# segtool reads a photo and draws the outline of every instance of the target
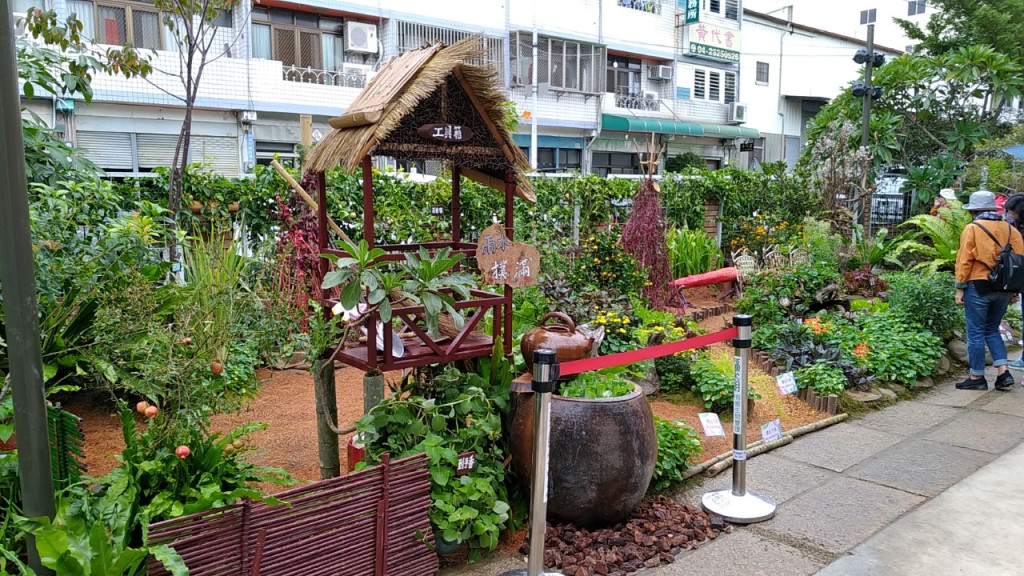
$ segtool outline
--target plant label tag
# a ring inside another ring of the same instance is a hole
[[[747,460],[747,450],[740,450],[734,449],[732,452],[734,461],[743,461]]]
[[[706,437],[724,437],[725,435],[720,419],[717,413],[699,413],[698,415]]]
[[[780,419],[775,419],[775,420],[768,422],[761,426],[761,435],[763,442],[768,443],[777,440],[781,438],[781,426]]]
[[[777,375],[777,385],[780,392],[783,395],[793,394],[798,390],[794,375],[792,371]]]
[[[456,471],[456,476],[461,476],[470,473],[475,467],[475,451],[465,452],[466,453],[459,454]]]

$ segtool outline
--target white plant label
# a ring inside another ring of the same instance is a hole
[[[792,371],[777,375],[777,385],[780,392],[783,395],[793,394],[798,390],[794,375]]]
[[[742,434],[743,430],[742,426],[744,421],[743,414],[744,402],[742,380],[742,360],[740,356],[734,356],[734,400],[733,423],[733,434]]]
[[[720,419],[717,413],[700,413],[698,414],[705,436],[712,437],[716,436],[720,437],[724,437],[725,435]]]
[[[747,458],[747,450],[737,450],[733,449],[733,461],[745,461]]]
[[[768,422],[761,426],[761,435],[763,442],[768,443],[777,440],[781,438],[781,424],[779,419],[775,419],[775,420]]]

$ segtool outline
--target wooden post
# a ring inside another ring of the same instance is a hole
[[[317,422],[319,467],[321,480],[332,478],[340,476],[340,463],[338,435],[331,429],[330,422],[337,422],[337,405],[335,375],[333,362],[328,362],[323,358],[315,358],[314,363],[314,382]]]
[[[372,169],[371,157],[367,155],[362,159],[363,195],[364,222],[363,237],[371,250],[375,247],[374,228],[374,218]]]
[[[312,116],[303,114],[304,115],[300,115],[300,142],[303,147],[308,147],[312,145]]]
[[[461,172],[458,166],[453,166],[452,171],[452,200],[451,204],[452,216],[452,240],[456,247],[461,240]]]
[[[506,236],[510,241],[514,241],[513,199],[516,187],[514,171],[510,170],[506,172],[505,185],[505,228]],[[504,351],[506,355],[512,354],[512,300],[513,296],[511,287],[506,285],[504,289],[505,304],[504,305],[504,326],[502,331],[503,345]]]

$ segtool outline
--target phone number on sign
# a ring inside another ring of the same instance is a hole
[[[715,47],[696,43],[690,43],[689,49],[690,53],[708,57],[736,62],[739,62],[739,53],[734,51],[720,49]]]

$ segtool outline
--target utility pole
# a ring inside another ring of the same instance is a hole
[[[55,513],[41,358],[40,337],[37,316],[34,259],[32,249],[16,55],[13,16],[9,0],[0,0],[0,139],[0,237],[0,278],[5,306],[8,353],[14,408],[15,429],[17,436],[23,514],[28,517],[53,517]],[[33,535],[27,535],[26,542],[30,567],[39,574],[53,574],[42,566]]]

